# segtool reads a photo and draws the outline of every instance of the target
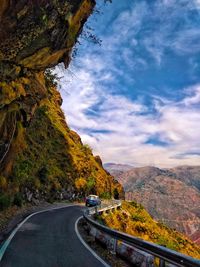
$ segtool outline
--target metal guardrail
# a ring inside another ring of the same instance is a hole
[[[93,215],[97,213],[116,208],[121,206],[121,202],[120,201],[116,202],[116,201],[108,205],[103,207],[101,206],[88,209],[84,212],[84,217],[87,222],[95,228],[107,234],[113,238],[117,240],[119,240],[128,244],[138,249],[154,256],[160,259],[160,266],[165,266],[165,262],[167,262],[173,264],[173,265],[183,267],[183,266],[188,267],[200,267],[200,260],[190,257],[175,251],[158,245],[132,236],[115,230],[109,228],[103,225],[102,225],[93,219],[92,216]]]
[[[106,210],[111,210],[117,208],[121,206],[121,201],[119,200],[108,200],[110,201],[105,201],[99,205],[88,209],[88,211],[87,209],[88,215],[92,215],[97,214],[101,212],[108,211]]]

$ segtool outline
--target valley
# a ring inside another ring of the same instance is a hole
[[[164,223],[170,227],[176,229],[185,234],[198,244],[200,244],[200,192],[199,188],[200,174],[200,166],[185,166],[169,169],[163,169],[147,166],[149,167],[133,168],[126,171],[122,168],[119,171],[119,164],[115,170],[112,164],[112,169],[106,168],[124,187],[125,193],[125,199],[128,201],[136,201],[142,204],[155,219]]]

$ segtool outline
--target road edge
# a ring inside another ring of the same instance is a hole
[[[80,241],[85,247],[86,249],[90,251],[91,254],[99,261],[104,265],[102,266],[108,267],[112,267],[104,261],[95,251],[91,249],[88,245],[83,239],[80,234],[78,230],[78,225],[79,221],[84,217],[82,216],[81,216],[76,220],[75,225],[75,231],[77,236]]]

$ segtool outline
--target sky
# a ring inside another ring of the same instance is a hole
[[[161,167],[171,167],[181,165],[200,165],[200,0],[113,0],[113,3],[104,5],[102,0],[98,0],[97,9],[101,12],[90,17],[87,25],[93,29],[96,36],[102,40],[101,46],[93,44],[82,36],[79,41],[81,45],[77,46],[78,52],[76,56],[72,61],[68,70],[60,66],[55,69],[60,77],[60,91],[64,100],[62,107],[65,113],[68,125],[80,135],[83,143],[90,145],[95,155],[100,155],[104,163],[109,162],[128,164],[135,166],[151,165]]]

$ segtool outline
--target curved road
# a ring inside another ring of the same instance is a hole
[[[77,206],[71,206],[69,207],[60,209],[56,209],[37,214],[27,220],[17,232],[8,247],[0,263],[0,267],[74,267],[101,267],[105,266],[93,256],[90,251],[85,248],[78,238],[74,229],[76,220],[83,214],[83,207]]]

